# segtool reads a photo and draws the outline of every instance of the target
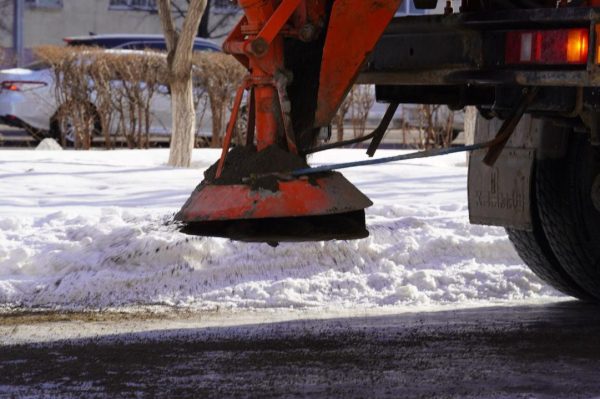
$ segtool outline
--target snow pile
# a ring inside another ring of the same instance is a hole
[[[200,170],[173,170],[159,165],[167,157],[164,151],[78,153],[66,152],[46,158],[39,155],[25,165],[16,160],[28,158],[17,151],[0,164],[0,191],[13,194],[0,198],[0,303],[32,307],[92,308],[126,305],[167,304],[207,308],[226,307],[297,307],[320,306],[351,307],[364,306],[458,304],[521,299],[536,300],[560,295],[539,281],[519,259],[501,228],[473,226],[468,223],[466,199],[466,168],[456,165],[464,163],[464,158],[456,156],[382,168],[367,168],[347,172],[347,176],[377,204],[366,213],[371,236],[365,240],[290,244],[283,244],[276,248],[263,244],[244,244],[223,239],[187,237],[168,222],[199,180]],[[218,154],[213,151],[198,151],[195,158],[201,167],[211,163]],[[360,157],[356,151],[339,151],[332,154],[336,162]],[[319,157],[313,163],[321,163],[328,158]]]
[[[36,150],[49,151],[53,151],[62,150],[62,148],[58,143],[57,141],[51,138],[45,138],[40,142],[36,148]]]

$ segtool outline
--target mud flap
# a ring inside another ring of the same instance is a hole
[[[482,163],[486,152],[479,152],[471,156],[469,168],[468,194],[470,223],[477,224],[503,226],[523,230],[532,230],[530,207],[530,195],[532,170],[536,152],[532,149],[522,149],[506,148],[501,156],[493,167],[489,167]]]
[[[502,226],[515,229],[532,231],[532,221],[530,204],[533,169],[536,156],[535,148],[540,136],[541,124],[536,120],[526,115],[519,124],[505,149],[494,166],[490,168],[482,162],[487,151],[483,150],[474,152],[469,159],[468,196],[470,222],[476,224]],[[503,121],[497,119],[487,120],[478,115],[475,136],[476,143],[491,139]]]

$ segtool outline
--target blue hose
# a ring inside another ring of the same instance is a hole
[[[466,152],[486,148],[490,146],[490,142],[486,142],[460,147],[442,148],[416,152],[394,156],[360,161],[327,165],[317,167],[298,169],[291,172],[291,175],[296,177],[304,175],[308,175],[336,170],[362,166],[379,164],[414,159],[440,156],[455,153]]]

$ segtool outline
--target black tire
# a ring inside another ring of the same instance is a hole
[[[585,134],[571,133],[568,143],[567,154],[563,162],[545,160],[538,163],[538,172],[536,182],[536,192],[541,223],[553,253],[566,271],[576,283],[596,298],[600,300],[600,204],[594,205],[592,198],[592,188],[595,182],[600,185],[600,150],[591,146],[588,138]]]
[[[53,115],[51,119],[49,124],[50,128],[48,133],[49,137],[53,139],[57,142],[63,147],[67,147],[69,143],[65,140],[65,136],[61,130],[60,126],[61,124],[58,118],[58,113]]]
[[[564,269],[554,254],[546,237],[542,227],[538,212],[535,193],[535,190],[532,190],[530,202],[531,202],[532,223],[533,231],[527,231],[506,228],[509,238],[520,257],[534,273],[543,281],[559,291],[563,293],[581,300],[590,301],[594,298],[589,294],[576,283]],[[531,180],[535,182],[536,172]]]

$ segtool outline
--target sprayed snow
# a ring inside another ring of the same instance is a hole
[[[202,170],[217,158],[218,150],[197,150],[193,156],[198,169],[172,169],[162,165],[168,154],[165,150],[71,152],[1,151],[0,165],[0,291],[0,304],[28,307],[95,308],[118,306],[159,304],[208,308],[357,307],[458,305],[516,300],[556,299],[559,294],[544,284],[521,262],[501,228],[469,225],[466,200],[466,169],[463,155],[347,170],[346,176],[376,202],[366,215],[371,236],[365,240],[288,244],[274,248],[264,244],[243,244],[222,239],[187,237],[168,222],[200,179]],[[364,154],[356,150],[339,150],[317,155],[310,161],[314,164],[362,159]],[[389,156],[398,152],[382,151],[378,156]]]
[[[58,143],[57,141],[51,138],[45,138],[37,145],[36,150],[49,151],[58,151],[62,150],[62,148]]]

